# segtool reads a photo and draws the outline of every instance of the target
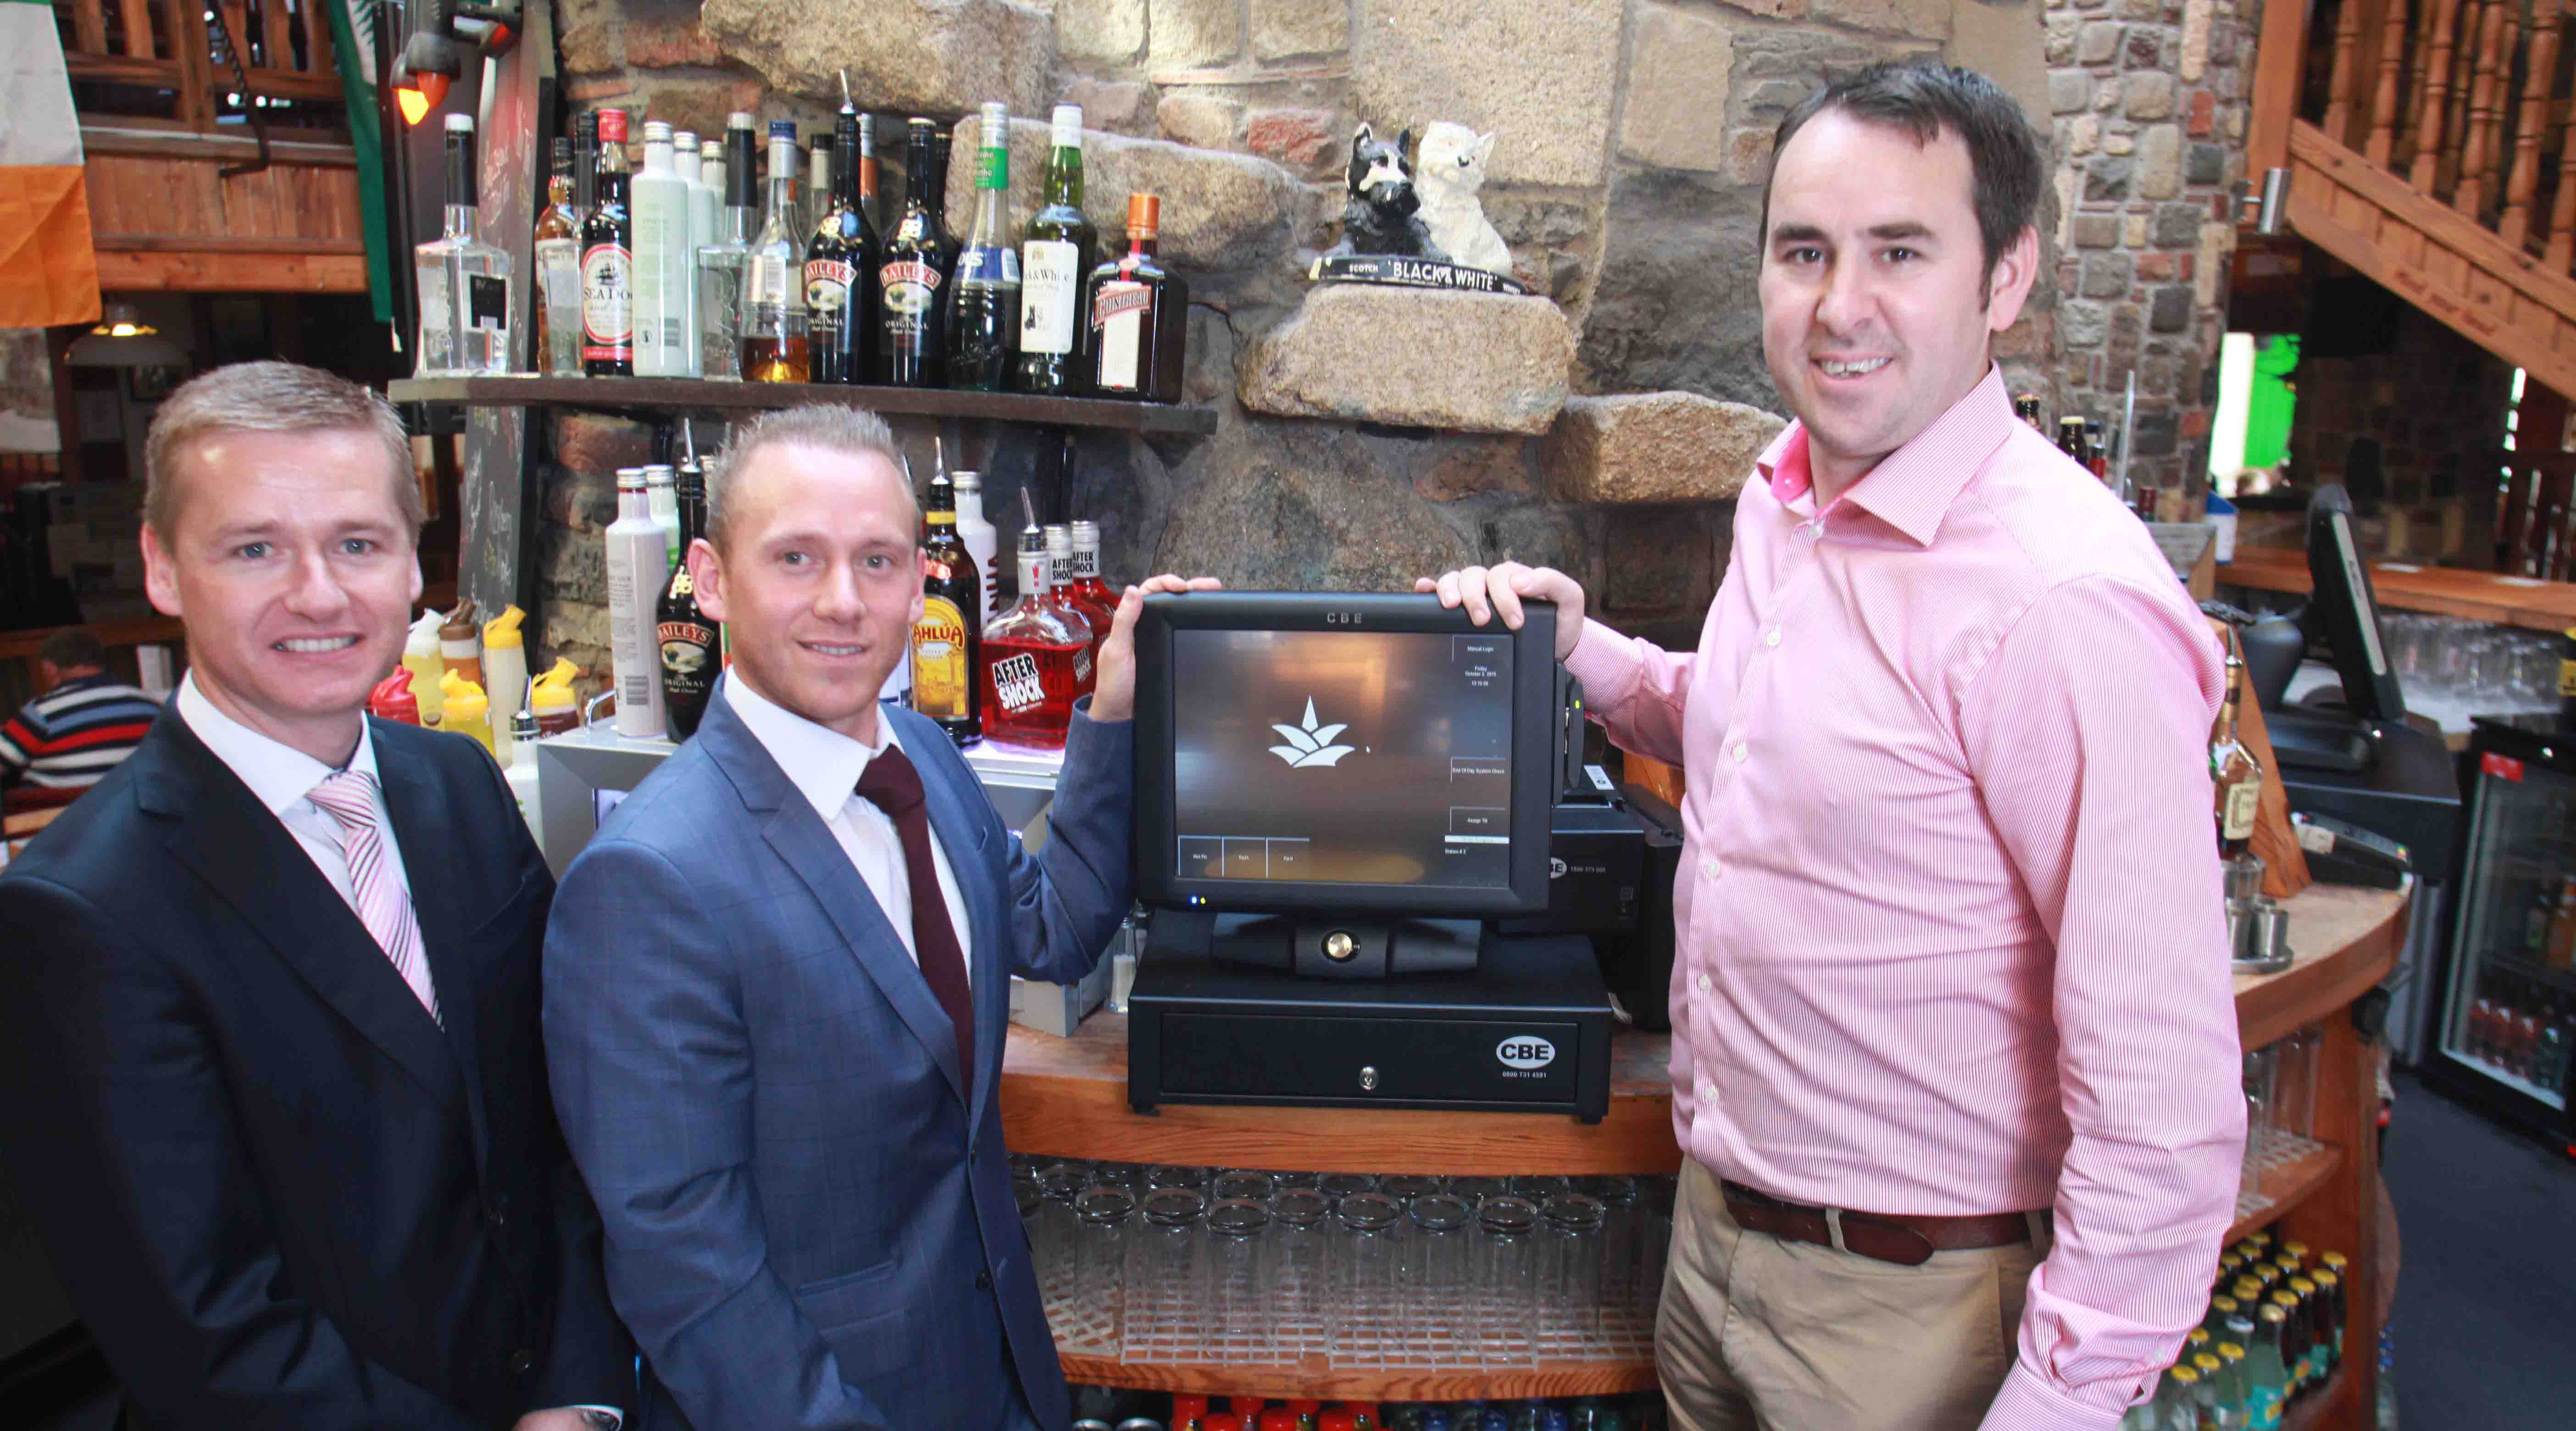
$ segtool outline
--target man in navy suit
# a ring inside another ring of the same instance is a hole
[[[766,416],[735,437],[710,489],[709,532],[688,554],[701,608],[729,626],[734,663],[694,738],[619,806],[565,875],[546,946],[546,1043],[558,1109],[605,1224],[610,1292],[648,1362],[646,1425],[733,1431],[1066,1427],[1070,1406],[1011,1189],[996,1100],[1011,974],[1071,983],[1090,970],[1130,906],[1132,639],[1140,591],[1122,599],[1087,708],[1074,714],[1044,853],[1025,852],[938,726],[876,700],[922,607],[918,509],[883,421],[846,408],[801,408]],[[1193,584],[1158,576],[1144,590],[1186,590]]]
[[[634,1405],[633,1350],[609,1309],[596,1217],[555,1126],[542,1065],[538,955],[553,883],[495,764],[473,741],[366,717],[368,689],[395,666],[421,578],[416,549],[423,513],[407,436],[384,400],[345,379],[283,362],[223,367],[186,384],[156,411],[148,437],[143,560],[152,603],[185,624],[191,671],[141,744],[0,876],[0,1151],[74,1304],[125,1387],[129,1427],[575,1431],[612,1426]]]

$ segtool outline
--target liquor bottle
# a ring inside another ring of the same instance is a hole
[[[967,614],[974,608],[982,578],[957,532],[954,490],[944,473],[933,473],[924,509],[923,610],[912,626],[909,649],[913,678],[913,708],[939,725],[958,746],[971,743],[981,736],[978,669],[981,629]]]
[[[2209,747],[2209,771],[2215,786],[2215,813],[2221,858],[2233,859],[2247,852],[2258,815],[2263,779],[2261,767],[2239,741],[2237,729],[2245,665],[2231,649],[2225,661],[2226,685],[2220,718]]]
[[[706,161],[711,154],[719,152],[712,146],[705,146],[694,132],[682,130],[674,133],[674,168],[688,189],[689,233],[687,260],[691,268],[690,299],[692,322],[690,344],[694,350],[695,258],[697,251],[715,240],[719,194],[706,175]],[[721,171],[720,157],[715,167]]]
[[[2090,471],[2089,457],[2085,449],[2084,420],[2079,416],[2070,415],[2059,418],[2057,441],[2058,448],[2080,467]]]
[[[858,205],[873,241],[881,248],[885,231],[880,195],[880,171],[875,152],[874,115],[862,112],[859,116]]]
[[[1105,640],[1105,627],[1094,620],[1092,611],[1075,600],[1071,591],[1075,558],[1070,528],[1064,524],[1048,524],[1043,529],[1048,559],[1048,601],[1052,609],[1062,613],[1068,622],[1079,620],[1087,636],[1076,698],[1093,690],[1099,648]]]
[[[676,565],[682,545],[674,469],[668,464],[648,464],[643,468],[646,484],[648,514],[665,535],[666,568],[662,575],[667,577],[670,568]]]
[[[600,141],[595,177],[595,196],[584,223],[582,271],[585,372],[590,376],[632,376],[634,312],[631,278],[632,259],[626,152],[626,116],[622,110],[611,108],[597,112]]]
[[[451,113],[444,122],[446,201],[442,237],[416,247],[419,312],[417,376],[436,376],[506,373],[510,362],[511,256],[503,249],[480,239],[476,232],[477,212],[473,117]]]
[[[722,165],[724,190],[717,237],[698,253],[701,375],[713,379],[737,380],[742,377],[743,309],[754,217],[756,141],[752,114],[736,111],[729,116]]]
[[[704,616],[695,598],[692,574],[684,555],[689,545],[705,533],[705,476],[683,422],[685,454],[676,474],[681,559],[675,566],[657,605],[656,628],[666,716],[671,737],[678,742],[690,738],[698,727],[720,669],[719,638],[715,624]]]
[[[581,335],[580,224],[573,211],[572,140],[559,136],[552,141],[548,205],[534,225],[532,250],[538,293],[534,370],[549,376],[581,376]]]
[[[727,177],[726,146],[719,139],[702,139],[700,143],[700,182],[707,191],[706,208],[708,224],[708,237],[700,248],[716,241],[723,231],[723,210],[727,207],[729,191]]]
[[[981,571],[980,594],[975,620],[980,628],[1002,610],[999,596],[998,531],[984,514],[979,473],[962,469],[952,475],[957,507],[957,531]]]
[[[1180,401],[1186,342],[1187,286],[1183,279],[1157,262],[1159,197],[1148,193],[1130,193],[1127,217],[1129,251],[1124,257],[1098,265],[1087,280],[1083,308],[1088,326],[1088,387],[1099,396],[1169,402]]]
[[[975,189],[976,203],[970,234],[954,265],[949,293],[947,383],[953,388],[1000,392],[1009,385],[1011,361],[1020,323],[1021,281],[1018,252],[1009,242],[1004,218],[1009,184],[1007,106],[989,102],[981,105]]]
[[[585,223],[596,202],[595,178],[600,145],[598,112],[586,111],[575,117],[574,126],[574,186],[573,209],[577,224]]]
[[[1013,385],[1022,392],[1067,396],[1077,390],[1078,340],[1085,327],[1076,321],[1082,283],[1095,264],[1097,233],[1083,211],[1082,109],[1076,104],[1057,104],[1052,112],[1050,153],[1043,176],[1042,206],[1029,222],[1022,241],[1022,309]]]
[[[664,580],[664,532],[650,517],[643,468],[625,468],[618,471],[619,518],[606,530],[606,578],[618,734],[634,738],[650,738],[664,734],[665,719],[660,680],[660,663],[652,643],[658,595]]]
[[[979,663],[985,734],[996,741],[1042,749],[1063,748],[1074,704],[1092,683],[1088,627],[1076,612],[1051,598],[1050,557],[1042,529],[1024,530],[1018,555],[1020,601],[985,627]]]
[[[1075,520],[1069,528],[1072,553],[1066,597],[1093,626],[1092,656],[1096,666],[1102,646],[1108,637],[1120,597],[1100,577],[1100,531],[1095,521]]]
[[[744,377],[756,382],[799,383],[809,380],[808,320],[802,278],[804,248],[802,231],[796,222],[794,195],[798,155],[794,121],[771,121],[768,142],[768,207],[748,260],[744,305]]]
[[[880,382],[895,386],[928,387],[940,385],[946,353],[943,290],[950,273],[945,236],[934,201],[933,120],[916,116],[909,121],[907,143],[907,193],[903,213],[886,240],[878,271],[878,333],[876,374]]]
[[[824,221],[832,203],[833,189],[831,182],[831,141],[827,134],[818,133],[812,139],[805,157],[805,180],[798,193],[796,211],[800,241],[809,238]]]
[[[635,319],[634,370],[639,377],[693,377],[696,340],[689,320],[690,288],[689,190],[675,167],[673,130],[665,121],[649,121],[644,125],[645,157],[643,170],[631,180],[632,262]]]
[[[935,128],[932,140],[932,160],[933,184],[931,202],[933,212],[938,221],[944,258],[943,271],[953,273],[961,245],[946,209],[951,163],[953,128]]]
[[[871,304],[877,260],[875,237],[859,208],[858,183],[860,115],[846,99],[835,125],[832,200],[806,248],[805,279],[811,341],[811,380],[817,383],[859,384],[868,381],[868,359],[874,347]]]
[[[2036,430],[2045,431],[2040,419],[2040,400],[2036,395],[2022,394],[2014,397],[2014,409],[2016,417]]]

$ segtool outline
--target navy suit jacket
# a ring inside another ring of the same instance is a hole
[[[290,832],[188,728],[172,703],[134,754],[76,802],[0,878],[0,1146],[75,1305],[126,1388],[133,1418],[160,1428],[506,1428],[527,1410],[583,1403],[636,1408],[633,1351],[608,1306],[595,1215],[555,1127],[542,1061],[537,953],[554,884],[494,762],[470,740],[380,721],[371,724],[382,793],[394,825],[444,1022],[435,1021]]]
[[[997,1106],[1011,973],[1066,983],[1089,971],[1130,906],[1131,727],[1075,718],[1043,853],[1032,856],[1004,826],[968,766],[935,724],[890,707],[966,909],[977,1067],[961,1080],[953,1027],[848,857],[813,809],[719,691],[695,736],[617,808],[567,872],[546,942],[545,1030],[553,1084],[569,1142],[602,1210],[611,1296],[646,1354],[654,1421],[717,1431],[984,1430],[1021,1422],[1021,1405],[1044,1428],[1066,1427],[1070,1407],[1009,1179]]]

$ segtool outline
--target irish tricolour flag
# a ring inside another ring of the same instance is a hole
[[[85,190],[81,139],[52,6],[45,0],[0,0],[0,329],[95,322],[100,313],[98,277]]]

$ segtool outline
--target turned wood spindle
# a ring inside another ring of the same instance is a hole
[[[2379,59],[2379,75],[2371,112],[2371,126],[2364,156],[2375,165],[2387,166],[2391,158],[2400,103],[2402,64],[2408,17],[2408,0],[2389,0]]]
[[[2576,256],[2576,106],[2570,106],[2567,116],[2559,125],[2559,175],[2549,226],[2545,262],[2552,273],[2566,274]]]
[[[2499,234],[2518,249],[2530,238],[2529,221],[2541,165],[2542,137],[2546,128],[2551,87],[2554,83],[2561,21],[2559,6],[2551,0],[2542,0],[2535,10],[2535,25],[2530,44],[2521,112],[2515,137],[2515,157]]]
[[[2452,205],[2456,212],[2475,221],[2480,215],[2496,94],[2497,64],[2505,7],[2501,0],[2489,0],[2482,14],[2478,34],[2477,56],[2461,150],[2459,174]]]
[[[2432,27],[2430,57],[2424,64],[2424,81],[2415,151],[2409,178],[2412,187],[2429,196],[2434,193],[2438,175],[2438,162],[2445,139],[2445,124],[2454,39],[2462,7],[2462,0],[2439,0],[2438,16]]]
[[[2340,7],[2333,44],[2333,55],[2323,132],[2339,143],[2348,143],[2354,61],[2360,26],[2359,0],[2346,0]]]

